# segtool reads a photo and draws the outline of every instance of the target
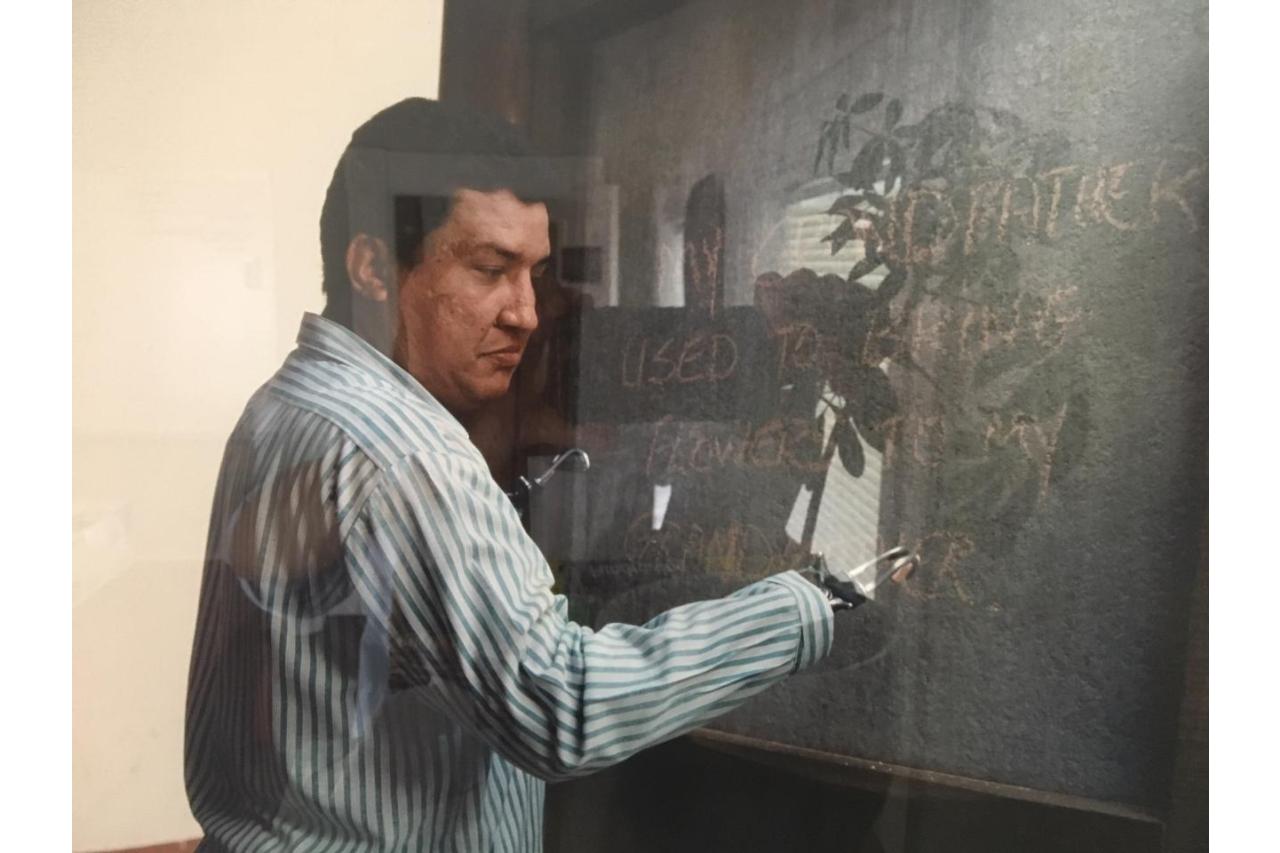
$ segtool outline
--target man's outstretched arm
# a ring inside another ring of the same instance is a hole
[[[479,459],[425,452],[409,458],[384,476],[347,536],[346,547],[354,581],[375,615],[399,625],[395,642],[412,656],[429,697],[515,764],[540,777],[554,779],[587,773],[620,761],[637,751],[697,727],[828,653],[832,637],[832,609],[820,589],[791,571],[754,583],[724,599],[693,603],[670,610],[642,626],[611,624],[597,632],[566,620],[566,599],[551,592],[552,576],[544,558]]]

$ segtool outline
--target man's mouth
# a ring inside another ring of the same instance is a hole
[[[483,353],[484,357],[491,359],[501,366],[508,367],[514,367],[518,365],[522,357],[523,347],[515,346],[510,347]]]

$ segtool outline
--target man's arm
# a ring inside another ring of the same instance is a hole
[[[727,598],[677,607],[640,626],[611,624],[597,632],[566,620],[566,599],[551,593],[552,576],[541,553],[523,530],[513,509],[478,459],[423,453],[402,462],[374,491],[347,538],[346,548],[353,579],[376,616],[403,625],[395,642],[417,655],[428,696],[515,764],[547,780],[584,774],[622,760],[641,749],[697,727],[828,653],[832,636],[832,610],[821,591],[793,571],[752,584]]]

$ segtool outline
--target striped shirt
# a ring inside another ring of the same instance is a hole
[[[791,571],[764,579],[724,599],[678,606],[642,626],[610,624],[597,632],[569,621],[546,562],[460,424],[412,377],[351,332],[316,315],[305,316],[294,352],[249,402],[227,445],[215,495],[188,687],[185,778],[192,809],[207,835],[200,850],[413,851],[540,851],[545,781],[588,774],[708,721],[829,652],[832,633],[831,611],[817,588]]]

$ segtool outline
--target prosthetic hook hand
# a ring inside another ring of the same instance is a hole
[[[518,479],[515,489],[506,493],[508,498],[516,508],[521,520],[527,524],[531,501],[533,494],[544,487],[545,483],[565,464],[565,470],[578,471],[587,471],[590,467],[590,460],[587,452],[579,448],[572,448],[557,455],[546,470],[539,476],[531,480],[521,474]]]
[[[902,581],[919,565],[918,557],[904,547],[898,546],[846,572],[831,570],[824,555],[820,553],[815,555],[813,561],[805,572],[822,590],[833,610],[852,609],[867,601],[880,583],[893,576]],[[870,569],[875,571],[867,578]]]

